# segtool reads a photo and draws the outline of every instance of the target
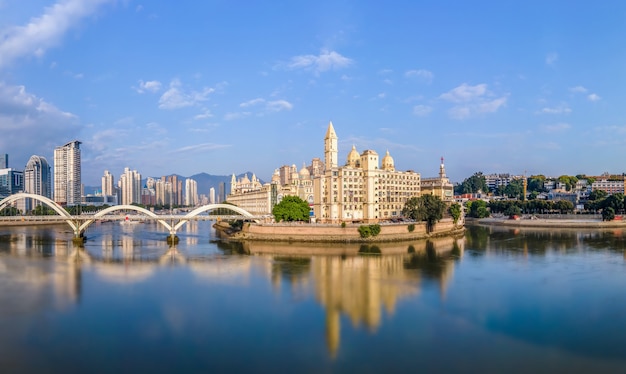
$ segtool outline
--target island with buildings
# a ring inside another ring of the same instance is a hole
[[[454,202],[453,185],[446,175],[442,157],[438,176],[433,178],[422,178],[420,173],[412,170],[401,171],[395,168],[394,160],[387,150],[381,161],[375,150],[365,150],[359,153],[354,145],[342,166],[338,159],[338,138],[331,121],[324,136],[324,160],[313,158],[310,165],[304,165],[299,171],[295,165],[285,165],[275,170],[271,182],[262,184],[254,174],[249,179],[247,175],[237,179],[233,173],[227,201],[255,215],[271,215],[273,207],[286,196],[297,196],[310,205],[310,220],[309,224],[269,222],[265,223],[246,224],[231,237],[239,239],[318,241],[374,241],[410,240],[442,235],[459,234],[463,229],[463,222],[455,222],[449,217],[442,219],[430,230],[424,222],[407,222],[401,212],[410,198],[430,194],[450,205]],[[381,231],[374,237],[363,238],[358,229],[364,225],[378,225]],[[224,222],[215,227],[228,228]]]

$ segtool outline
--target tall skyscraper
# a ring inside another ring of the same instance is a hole
[[[9,158],[8,154],[0,154],[0,169],[5,169],[9,167]]]
[[[69,206],[81,203],[81,157],[80,146],[81,142],[76,140],[54,149],[54,201],[60,204]]]
[[[30,157],[24,171],[24,192],[44,196],[51,199],[51,168],[45,158],[41,156],[34,155]],[[39,202],[28,201],[27,204],[26,209],[31,210],[36,206],[42,204]]]
[[[225,184],[224,182],[220,182],[218,188],[219,188],[218,192],[217,203],[221,203],[225,201]]]
[[[128,205],[141,203],[141,174],[134,170],[131,171],[127,166],[124,171],[119,180],[119,185],[121,193],[121,197],[119,200],[122,205]]]
[[[197,186],[197,182],[195,180],[191,179],[186,179],[185,182],[185,205],[190,206],[196,206],[198,202]]]
[[[209,193],[209,204],[215,204],[216,202],[215,197],[215,188],[213,187],[211,187]]]
[[[102,191],[101,191],[103,196],[111,196],[116,195],[116,193],[114,181],[114,176],[107,170],[105,170],[102,179],[101,178],[102,186],[101,184]]]

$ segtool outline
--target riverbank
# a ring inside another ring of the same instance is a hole
[[[362,238],[359,232],[359,227],[365,225],[349,224],[344,227],[337,224],[282,223],[265,224],[261,223],[245,223],[241,230],[233,230],[227,222],[218,222],[214,226],[221,236],[233,240],[273,241],[280,242],[361,243],[405,241],[427,239],[437,237],[463,235],[465,228],[454,224],[452,219],[447,218],[437,223],[431,232],[427,232],[426,223],[422,222],[408,223],[380,224],[380,234]]]
[[[471,224],[492,225],[512,227],[528,227],[551,228],[596,228],[600,229],[607,228],[626,228],[626,221],[603,221],[599,219],[590,218],[588,219],[544,219],[540,218],[534,219],[524,219],[490,218],[475,219],[477,218],[466,218],[466,224]]]

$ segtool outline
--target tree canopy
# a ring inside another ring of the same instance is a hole
[[[455,193],[459,194],[476,193],[480,191],[487,193],[489,189],[487,185],[486,180],[482,172],[476,172],[470,177],[465,179],[462,183],[455,186]]]
[[[405,204],[402,213],[405,217],[419,221],[427,221],[428,231],[431,231],[435,223],[442,219],[446,206],[446,204],[437,196],[427,194],[422,196],[410,198]]]
[[[277,222],[284,221],[309,221],[309,216],[310,208],[308,203],[297,196],[284,196],[280,203],[274,206],[272,213]]]

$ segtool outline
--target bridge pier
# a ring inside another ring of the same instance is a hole
[[[170,234],[167,238],[167,243],[171,245],[176,244],[179,242],[179,239],[177,235],[176,234],[176,230],[171,229],[170,232]]]

